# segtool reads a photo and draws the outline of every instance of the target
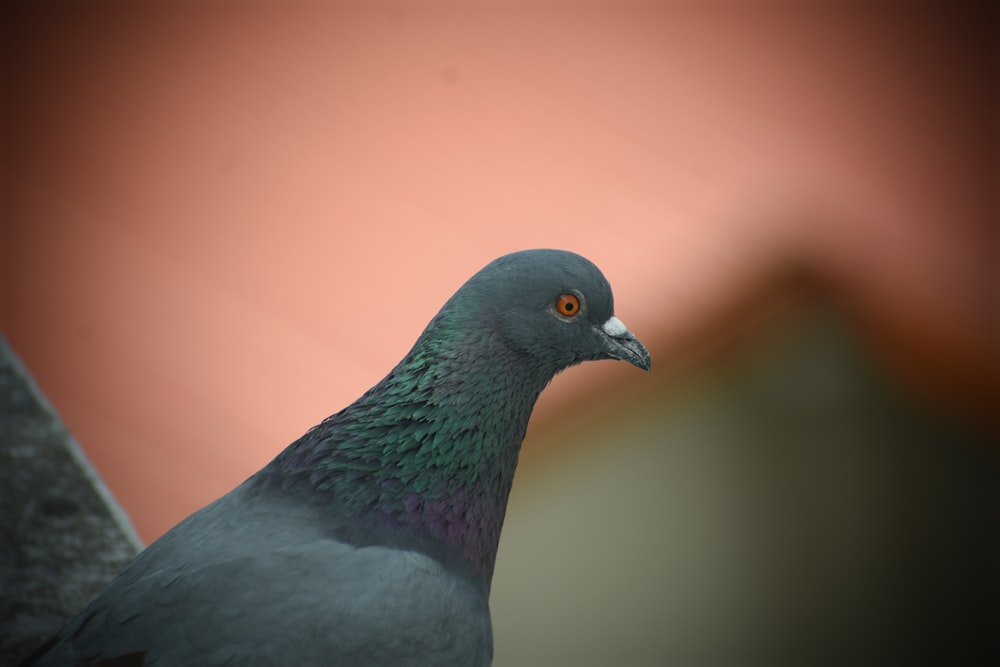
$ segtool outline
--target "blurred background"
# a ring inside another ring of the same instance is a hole
[[[534,246],[572,249],[596,261],[615,288],[618,315],[649,346],[655,366],[649,377],[623,364],[592,364],[567,371],[542,396],[526,440],[505,527],[492,593],[497,665],[624,665],[876,661],[908,655],[971,656],[995,649],[1000,583],[1000,453],[996,447],[997,297],[995,268],[996,22],[984,3],[658,2],[12,2],[4,5],[0,238],[0,330],[63,418],[147,542],[244,479],[312,425],[357,397],[400,360],[435,311],[465,279],[497,255]]]

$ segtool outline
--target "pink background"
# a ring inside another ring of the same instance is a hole
[[[598,262],[615,287],[618,315],[650,346],[655,372],[670,373],[700,336],[725,335],[728,313],[773,276],[798,269],[820,280],[864,331],[886,365],[930,405],[974,420],[987,419],[990,383],[997,377],[996,342],[987,325],[996,307],[991,199],[996,183],[988,26],[956,9],[871,10],[862,5],[711,3],[711,9],[656,3],[146,3],[65,3],[6,9],[2,214],[0,218],[0,326],[148,541],[249,475],[303,431],[371,386],[405,353],[428,319],[461,282],[493,257],[522,247],[572,248]],[[586,399],[600,385],[642,382],[623,364],[596,364],[559,377],[535,415],[541,425],[561,402]]]

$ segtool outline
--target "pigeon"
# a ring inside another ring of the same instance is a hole
[[[649,372],[652,363],[645,347],[614,314],[612,290],[599,269],[583,256],[563,250],[535,249],[503,255],[476,273],[444,304],[403,359],[381,380],[353,403],[319,423],[235,489],[180,522],[143,551],[85,609],[24,664],[40,665],[201,665],[486,666],[492,663],[493,639],[488,599],[500,535],[519,452],[537,396],[558,372],[583,361],[620,359]]]

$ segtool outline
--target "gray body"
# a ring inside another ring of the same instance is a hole
[[[135,655],[134,665],[345,665],[384,666],[489,665],[492,657],[492,635],[486,590],[422,552],[378,546],[357,546],[340,542],[321,529],[329,522],[302,504],[260,502],[244,484],[183,521],[139,555],[86,610],[62,632],[64,639],[37,663],[41,665],[78,665],[118,656]]]

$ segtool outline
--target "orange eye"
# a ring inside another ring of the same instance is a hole
[[[572,317],[580,310],[580,303],[579,299],[575,294],[569,293],[565,293],[560,296],[556,302],[555,306],[558,313],[566,317]]]

